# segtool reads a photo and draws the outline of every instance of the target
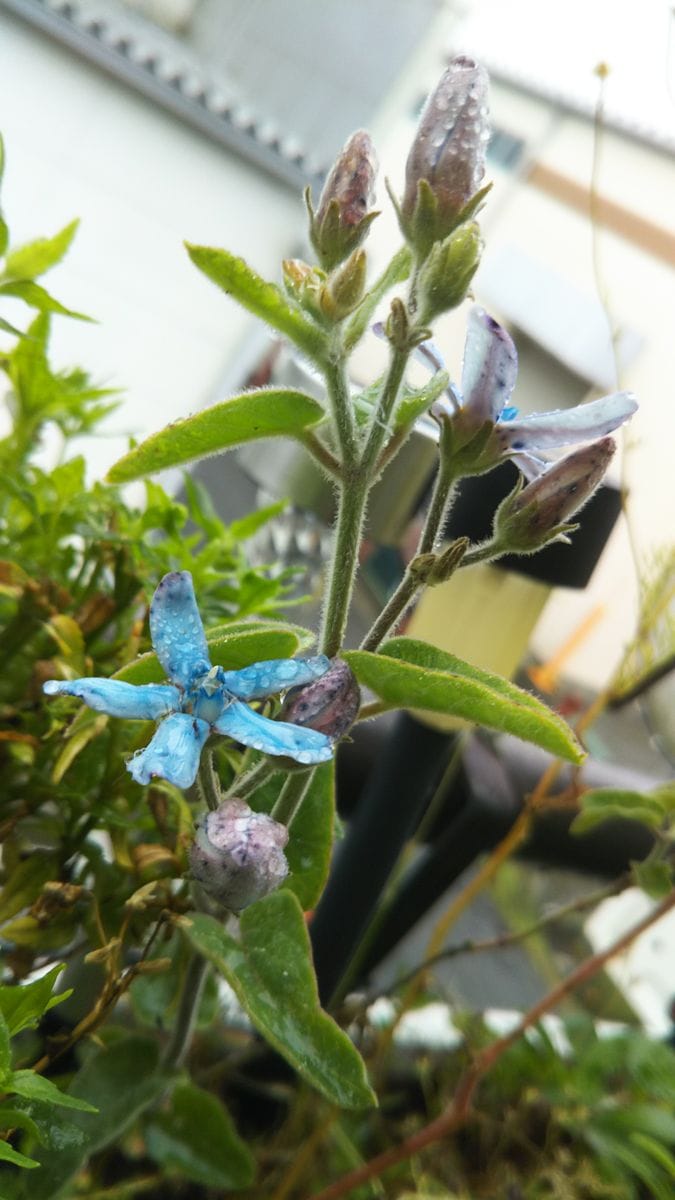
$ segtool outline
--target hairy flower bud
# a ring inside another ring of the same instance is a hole
[[[358,713],[361,699],[359,686],[353,673],[347,663],[340,659],[332,659],[330,669],[319,680],[290,692],[284,704],[281,716],[284,721],[314,729],[334,739],[338,739],[351,727]]]
[[[189,850],[189,862],[192,875],[201,885],[208,896],[234,912],[238,912],[275,890],[284,882],[289,870],[283,850],[288,840],[288,830],[267,814],[253,812],[244,801],[234,798],[222,803],[217,810],[208,812],[197,824],[195,840]]]
[[[483,246],[477,223],[463,225],[443,241],[434,244],[420,272],[418,290],[419,320],[422,325],[428,325],[438,316],[457,306],[465,299],[469,286],[478,267]]]
[[[485,146],[489,136],[487,117],[488,76],[484,68],[467,55],[453,58],[426,105],[406,163],[406,186],[401,208],[401,217],[405,235],[421,256],[425,257],[434,242],[443,239],[476,210],[484,193],[477,193],[485,171]]]
[[[361,249],[357,249],[346,262],[332,273],[321,293],[321,308],[325,316],[333,322],[341,321],[353,311],[363,297],[366,280],[366,253]]]
[[[600,483],[615,451],[615,444],[611,438],[606,437],[578,450],[551,466],[540,476],[522,489],[517,489],[502,502],[495,516],[494,529],[495,538],[504,548],[517,553],[533,552],[551,541],[564,537],[571,527],[565,524],[590,498]]]
[[[368,133],[362,130],[353,133],[338,156],[321,193],[317,213],[313,213],[308,196],[307,201],[310,214],[310,236],[321,265],[325,270],[330,271],[352,253],[362,241],[377,213],[368,211],[374,200],[374,186],[378,165],[374,146]]]

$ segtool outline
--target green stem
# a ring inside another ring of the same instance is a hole
[[[504,546],[495,540],[489,540],[474,547],[466,553],[461,563],[461,567],[467,567],[478,563],[492,560],[512,552],[508,546]]]
[[[349,476],[340,488],[337,519],[326,605],[324,611],[320,650],[329,657],[336,655],[343,644],[350,602],[358,566],[358,554],[365,514],[365,503],[369,486],[367,477],[361,472],[350,472]]]
[[[338,344],[334,349],[334,357],[328,361],[324,369],[328,396],[330,401],[337,438],[341,453],[343,470],[347,470],[357,460],[358,444],[351,397],[348,383],[344,353]]]
[[[299,441],[318,463],[334,478],[338,480],[342,478],[342,470],[340,464],[331,452],[312,431],[306,429],[297,435]]]
[[[306,792],[313,775],[313,771],[294,771],[289,774],[271,813],[272,818],[279,823],[289,827],[301,806]]]
[[[164,1055],[163,1064],[165,1071],[170,1072],[178,1069],[182,1065],[189,1050],[192,1032],[197,1015],[203,989],[210,965],[200,954],[194,953],[189,960],[183,984],[175,1025]]]
[[[198,788],[205,803],[211,811],[215,811],[220,805],[222,801],[222,794],[219,781],[213,763],[213,752],[206,748],[202,754],[197,778]]]
[[[278,769],[278,765],[271,763],[268,758],[263,758],[248,770],[235,778],[230,787],[224,795],[222,799],[230,799],[234,797],[244,799],[250,795]]]
[[[393,347],[389,366],[378,404],[372,419],[364,452],[361,461],[361,470],[369,479],[373,473],[383,446],[389,432],[389,424],[400,390],[406,366],[411,350]]]

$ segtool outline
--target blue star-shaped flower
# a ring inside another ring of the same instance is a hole
[[[150,608],[150,629],[154,650],[171,683],[135,685],[121,681],[94,677],[67,681],[49,680],[43,686],[47,695],[66,694],[79,697],[92,709],[126,719],[162,719],[148,746],[130,759],[126,766],[135,780],[144,785],[157,775],[182,788],[189,787],[196,778],[201,751],[211,732],[224,735],[268,754],[291,757],[306,765],[330,760],[334,748],[330,738],[314,730],[266,718],[241,701],[261,700],[286,689],[314,681],[328,670],[331,662],[323,655],[308,659],[283,659],[263,661],[233,672],[212,665],[189,571],[165,574],[156,589]]]
[[[517,350],[508,332],[481,308],[475,307],[470,311],[463,361],[461,388],[451,385],[446,394],[432,406],[431,414],[441,419],[459,419],[466,426],[478,428],[488,421],[494,422],[495,428],[485,453],[495,452],[495,463],[501,458],[511,458],[528,479],[536,478],[551,465],[541,454],[545,450],[597,440],[611,433],[635,413],[638,406],[634,395],[625,390],[567,409],[521,416],[510,403],[518,372]],[[418,354],[437,371],[444,366],[441,354],[432,342],[426,340],[418,349]]]

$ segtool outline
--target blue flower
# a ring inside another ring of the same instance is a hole
[[[162,719],[148,746],[134,755],[126,765],[136,782],[146,785],[156,775],[184,789],[194,783],[203,746],[211,733],[221,734],[267,754],[291,757],[303,764],[315,764],[332,758],[333,742],[324,734],[288,723],[267,719],[241,701],[264,699],[286,689],[318,679],[329,669],[330,661],[323,655],[308,659],[281,659],[258,662],[240,670],[228,671],[211,665],[205,634],[197,606],[190,572],[185,571],[166,574],[156,589],[150,608],[150,629],[154,650],[171,683],[134,685],[122,681],[92,677],[68,681],[49,680],[43,685],[46,693],[78,696],[92,709],[126,719]]]
[[[503,458],[511,458],[527,478],[534,479],[551,465],[540,454],[549,449],[597,440],[611,433],[635,413],[638,405],[632,392],[620,392],[564,410],[559,410],[519,417],[518,410],[509,404],[517,378],[518,362],[516,348],[508,332],[481,308],[474,306],[469,316],[462,372],[461,390],[452,384],[446,394],[432,406],[431,412],[437,419],[454,421],[466,435],[478,430],[487,422],[494,422],[495,428],[481,455],[482,469],[487,469]],[[443,367],[442,357],[432,342],[426,341],[418,349],[419,355],[436,370]]]

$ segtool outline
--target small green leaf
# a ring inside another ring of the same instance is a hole
[[[14,986],[5,986],[0,989],[0,1010],[6,1021],[10,1034],[14,1036],[26,1028],[35,1027],[44,1013],[67,998],[71,993],[70,989],[57,995],[52,995],[53,986],[58,976],[65,968],[65,964],[58,964],[40,978],[31,983]]]
[[[49,312],[63,315],[89,322],[91,318],[81,313],[68,309],[54,298],[41,286],[30,280],[20,280],[0,283],[0,295],[6,295],[20,299],[30,306],[42,312]]]
[[[8,1162],[20,1167],[27,1168],[35,1168],[40,1165],[37,1161],[22,1154],[11,1147],[7,1142],[0,1140],[0,1160]]]
[[[173,1093],[170,1110],[153,1118],[144,1130],[148,1154],[168,1172],[177,1170],[192,1181],[213,1189],[237,1189],[248,1187],[254,1180],[255,1162],[245,1143],[239,1138],[226,1110],[216,1097],[190,1084],[177,1086]]]
[[[298,900],[287,890],[281,890],[256,903],[244,912],[240,921],[240,942],[236,941],[215,918],[199,913],[190,914],[190,925],[183,930],[193,947],[209,959],[230,984],[254,1025],[306,1080],[332,1102],[344,1108],[361,1108],[375,1104],[376,1100],[367,1080],[363,1061],[349,1038],[320,1007],[311,959],[309,940]]]
[[[252,440],[280,436],[292,437],[323,419],[325,414],[320,404],[310,396],[298,391],[282,388],[268,388],[244,393],[224,401],[191,416],[174,422],[130,451],[111,468],[108,478],[111,483],[123,483],[166,468],[198,460]]]
[[[188,253],[193,263],[213,282],[242,306],[283,334],[314,362],[320,365],[325,361],[328,347],[325,333],[310,321],[296,305],[289,301],[279,287],[263,279],[241,258],[221,249],[186,244]]]
[[[3,318],[0,318],[0,330],[20,338],[25,337],[25,334]],[[1,216],[0,219],[0,246],[2,245],[3,223]]]
[[[86,1101],[61,1090],[50,1080],[38,1074],[30,1069],[13,1072],[6,1081],[4,1086],[8,1092],[16,1094],[30,1100],[35,1100],[92,1114],[98,1110]]]
[[[155,1040],[133,1035],[115,1040],[91,1054],[71,1082],[67,1093],[71,1098],[84,1101],[95,1111],[69,1113],[70,1127],[61,1133],[53,1148],[41,1154],[41,1169],[33,1175],[21,1195],[22,1200],[60,1200],[71,1193],[65,1189],[84,1161],[99,1149],[118,1142],[142,1111],[158,1099],[167,1086],[167,1078],[159,1069],[159,1047]]]
[[[511,734],[535,744],[557,756],[575,762],[583,760],[583,752],[567,724],[534,696],[500,677],[473,666],[456,657],[423,642],[407,638],[396,638],[386,643],[378,654],[361,651],[346,652],[344,656],[359,680],[391,706],[440,712]]]
[[[649,793],[617,788],[601,788],[588,790],[580,798],[581,811],[575,819],[570,830],[576,834],[584,833],[609,818],[619,818],[638,821],[655,828],[661,825],[666,814],[668,801],[668,789],[658,788]]]
[[[415,389],[404,388],[402,397],[396,409],[394,419],[394,429],[398,430],[413,424],[422,414],[428,411],[431,406],[447,388],[449,383],[449,377],[446,371],[441,371],[436,372],[425,386]]]
[[[212,664],[231,670],[239,669],[252,663],[269,659],[291,657],[306,646],[305,632],[299,627],[279,624],[249,623],[239,623],[216,627],[207,633],[207,643]],[[154,653],[148,652],[119,670],[113,677],[134,684],[141,684],[164,681],[165,674]]]
[[[20,1109],[10,1107],[3,1104],[0,1108],[0,1129],[12,1129],[19,1128],[29,1133],[39,1142],[43,1142],[43,1135],[36,1123],[28,1113]]]
[[[60,262],[69,248],[79,224],[78,220],[74,220],[52,238],[42,238],[11,251],[6,258],[5,275],[17,279],[32,279],[44,273]]]
[[[673,886],[673,878],[671,869],[666,862],[645,860],[645,861],[631,863],[632,871],[636,884],[652,898],[658,900],[668,895]]]

